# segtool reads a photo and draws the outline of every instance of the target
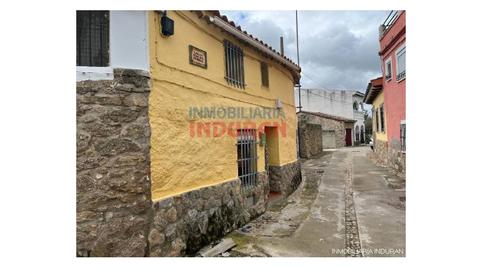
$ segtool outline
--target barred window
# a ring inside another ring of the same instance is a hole
[[[267,87],[269,87],[269,75],[268,64],[264,62],[261,62],[261,78],[262,86]]]
[[[257,154],[256,129],[239,129],[237,132],[237,152],[238,174],[239,179],[240,178],[242,187],[250,188],[256,186],[257,176]]]
[[[406,125],[405,123],[401,123],[400,126],[400,135],[401,147],[401,151],[406,151]]]
[[[77,66],[109,66],[109,11],[77,11]]]
[[[225,78],[230,85],[244,89],[245,85],[244,74],[244,63],[243,52],[240,47],[237,46],[226,40],[224,40],[225,58]]]

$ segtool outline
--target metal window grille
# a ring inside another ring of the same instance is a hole
[[[401,149],[402,151],[406,151],[406,124],[401,124],[400,127],[400,133]]]
[[[261,74],[262,86],[269,87],[269,77],[268,64],[263,62],[261,62]]]
[[[109,62],[109,11],[77,11],[77,66],[108,66]]]
[[[239,129],[237,132],[237,154],[238,172],[238,176],[241,181],[241,186],[244,188],[251,188],[256,186],[257,180],[257,154],[256,129]]]
[[[226,40],[224,40],[225,58],[225,78],[230,85],[244,89],[245,85],[244,74],[244,61],[243,52],[240,47],[237,46]]]

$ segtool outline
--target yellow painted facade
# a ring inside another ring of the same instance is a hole
[[[278,63],[263,56],[256,50],[243,44],[218,28],[197,17],[195,13],[187,11],[169,11],[168,16],[175,22],[175,34],[166,38],[160,35],[159,14],[153,11],[148,16],[149,38],[149,48],[151,72],[151,92],[149,100],[149,115],[151,131],[151,145],[150,156],[151,160],[152,200],[158,200],[196,189],[236,179],[238,175],[236,137],[225,135],[218,137],[192,136],[189,125],[213,119],[190,119],[188,110],[193,107],[214,107],[275,108],[275,99],[280,98],[285,116],[286,136],[278,136],[277,141],[270,139],[268,145],[270,152],[270,165],[282,165],[296,161],[296,131],[297,121],[294,102],[293,78],[289,71]],[[223,41],[225,38],[243,49],[244,57],[245,89],[240,89],[229,85],[224,78],[225,70]],[[189,44],[207,52],[207,69],[189,63]],[[260,62],[266,62],[269,66],[269,88],[261,86]],[[257,148],[258,162],[258,172],[265,170],[264,147],[258,144]],[[258,124],[266,121],[265,119],[249,120]],[[278,118],[270,121],[280,121]]]
[[[373,123],[372,127],[373,129],[373,133],[376,133],[376,139],[379,140],[383,141],[387,141],[387,134],[386,130],[387,128],[386,121],[386,115],[384,116],[385,122],[384,127],[385,125],[385,130],[382,132],[378,132],[378,127],[377,129],[378,123],[375,119],[376,119],[375,115],[372,115],[373,119]],[[373,107],[373,111],[377,111],[381,106],[384,102],[384,94],[382,90],[377,96],[374,100],[372,104]]]

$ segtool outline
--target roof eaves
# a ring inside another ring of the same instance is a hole
[[[289,58],[283,55],[282,55],[277,51],[266,43],[249,33],[242,29],[240,25],[236,25],[233,21],[229,20],[226,15],[221,15],[219,11],[215,10],[216,11],[206,11],[221,19],[225,22],[232,26],[235,29],[241,33],[242,33],[261,45],[267,48],[271,51],[283,58],[287,61],[293,65],[297,67],[298,70],[296,70],[297,76],[299,79],[301,71],[301,67]],[[204,17],[209,23],[209,16],[205,14],[204,15],[202,11],[192,11],[198,14],[198,17]],[[199,15],[199,13],[203,14]],[[280,63],[284,65],[282,62]]]

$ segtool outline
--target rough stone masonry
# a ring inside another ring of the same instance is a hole
[[[224,183],[188,192],[158,201],[151,201],[150,162],[150,129],[148,115],[148,106],[150,87],[150,76],[142,71],[134,70],[116,69],[113,80],[77,82],[77,256],[175,256],[192,255],[203,246],[244,225],[264,212],[267,206],[270,183],[265,172],[258,173],[255,186],[243,188],[239,180],[234,179]],[[273,174],[278,176],[276,181],[283,183],[280,190],[286,195],[292,192],[299,184],[301,178],[299,162],[295,162],[286,166],[274,167]]]
[[[149,173],[150,169],[149,159],[150,131],[148,118],[149,76],[142,71],[130,70],[114,70],[114,80],[100,81],[83,81],[77,83],[77,227],[77,256],[144,256],[147,245],[146,239],[149,228],[149,210],[151,206]]]

